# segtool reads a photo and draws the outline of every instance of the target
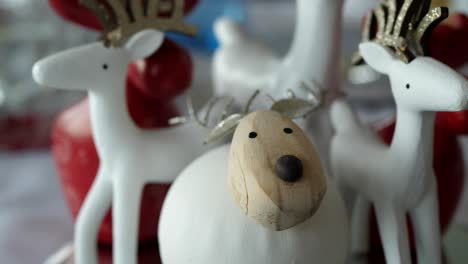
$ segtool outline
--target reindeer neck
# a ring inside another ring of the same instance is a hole
[[[434,127],[435,125],[435,112],[418,112],[398,107],[397,108],[397,120],[395,133],[391,147],[391,151],[405,162],[419,168],[425,168],[428,164],[432,164],[433,156]],[[432,165],[430,167],[426,169],[432,169]]]
[[[284,60],[284,64],[293,69],[303,76],[307,76],[308,79],[314,79],[326,87],[337,87],[336,74],[338,74],[341,43],[342,10],[344,0],[297,0],[297,15],[295,33],[291,48]]]
[[[126,78],[125,76],[121,78],[113,78],[112,83],[107,87],[101,87],[96,91],[90,91],[89,94],[91,118],[94,139],[98,146],[108,146],[112,148],[121,145],[133,143],[128,141],[130,141],[139,130],[134,123],[129,114],[128,110],[126,94]]]

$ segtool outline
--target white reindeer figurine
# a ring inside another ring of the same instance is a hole
[[[171,183],[184,167],[204,151],[202,144],[205,133],[199,126],[193,123],[154,131],[145,131],[138,128],[131,119],[127,108],[125,86],[129,62],[147,57],[158,50],[164,38],[163,30],[191,34],[195,31],[195,27],[183,23],[183,1],[175,1],[172,16],[167,18],[158,17],[158,1],[148,1],[146,8],[140,0],[131,0],[131,14],[127,12],[120,0],[110,0],[106,1],[112,9],[108,10],[102,3],[92,0],[82,2],[100,17],[105,29],[104,38],[105,43],[97,42],[60,53],[38,62],[33,69],[34,80],[42,86],[72,90],[88,90],[90,101],[93,134],[100,159],[99,172],[79,214],[75,229],[75,264],[97,264],[97,232],[103,218],[112,204],[113,216],[113,264],[135,264],[137,256],[139,214],[142,191],[146,183]]]
[[[235,97],[237,101],[245,101],[254,91],[258,90],[276,97],[285,97],[290,90],[300,97],[306,99],[313,99],[320,92],[316,90],[314,94],[304,93],[308,91],[302,88],[304,81],[313,88],[315,83],[316,88],[322,89],[326,88],[332,91],[336,91],[340,85],[339,73],[341,41],[342,15],[344,0],[296,0],[296,23],[294,37],[290,48],[285,56],[281,57],[266,46],[259,43],[248,36],[238,24],[226,18],[219,19],[215,25],[215,32],[221,46],[214,55],[213,68],[213,79],[215,94]],[[318,111],[300,124],[311,136],[323,157],[327,164],[329,145],[332,133],[327,111]]]
[[[274,264],[297,263],[345,264],[348,256],[348,221],[344,204],[338,191],[333,182],[325,175],[320,158],[313,145],[301,129],[286,116],[294,117],[310,111],[312,105],[298,99],[285,99],[275,103],[271,110],[251,113],[234,114],[228,117],[215,128],[210,138],[219,138],[235,131],[234,138],[231,145],[222,146],[203,155],[186,168],[174,183],[163,206],[159,228],[160,251],[163,263],[170,264],[190,263],[195,264],[254,264],[265,263]]]
[[[459,111],[468,108],[468,84],[463,77],[447,66],[429,57],[421,56],[427,54],[426,38],[430,28],[448,16],[448,9],[438,8],[429,11],[430,1],[413,1],[407,0],[397,9],[391,9],[387,18],[381,12],[391,1],[387,1],[378,8],[376,13],[379,21],[377,40],[360,44],[360,52],[364,60],[376,71],[389,76],[397,108],[397,123],[394,138],[390,147],[386,146],[371,130],[361,123],[348,104],[341,100],[334,103],[331,112],[332,121],[336,134],[332,141],[331,157],[333,172],[340,186],[344,187],[346,200],[352,202],[350,192],[358,195],[354,203],[353,228],[353,248],[357,247],[366,250],[367,223],[369,216],[369,200],[375,207],[379,230],[381,235],[387,264],[406,264],[411,263],[405,214],[409,213],[412,221],[416,239],[418,263],[425,264],[441,264],[441,241],[439,228],[437,186],[432,165],[433,157],[434,125],[435,111]],[[391,14],[399,11],[398,17]]]

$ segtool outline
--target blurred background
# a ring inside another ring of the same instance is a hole
[[[0,0],[0,225],[0,263],[19,264],[40,263],[72,239],[72,220],[62,192],[50,150],[50,133],[55,119],[63,110],[80,101],[85,94],[59,91],[43,91],[32,82],[31,67],[36,60],[52,53],[95,40],[99,36],[95,32],[65,21],[54,12],[46,0]],[[200,36],[194,40],[174,36],[170,37],[189,50],[194,60],[194,80],[190,91],[194,94],[211,87],[211,56],[217,45],[212,32],[212,23],[219,16],[229,16],[241,22],[253,36],[282,54],[288,49],[294,28],[295,14],[295,0],[201,0],[188,19],[200,26]],[[387,119],[393,115],[393,104],[386,82],[382,81],[374,84],[357,87],[344,83],[352,98],[360,108],[360,113],[369,123]],[[366,12],[376,4],[377,0],[347,0],[345,11],[343,49],[343,69],[359,43],[361,21]],[[463,230],[468,230],[468,195],[460,205],[453,227],[446,238],[448,254],[454,264],[468,263],[466,247],[460,242],[467,238]],[[450,6],[455,10],[468,13],[468,0],[455,0],[438,2]],[[467,151],[468,140],[461,138]]]

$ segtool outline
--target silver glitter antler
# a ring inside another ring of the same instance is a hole
[[[249,99],[242,112],[240,113],[235,113],[225,116],[214,128],[210,133],[204,143],[209,143],[217,141],[227,136],[232,134],[236,129],[240,122],[245,116],[249,114],[251,106],[260,93],[257,89]]]
[[[217,141],[232,134],[236,129],[243,118],[253,111],[251,111],[254,100],[260,95],[260,91],[255,91],[248,100],[242,111],[232,111],[231,107],[235,101],[231,98],[225,106],[221,115],[221,120],[211,127],[210,117],[214,109],[215,105],[219,103],[223,98],[212,98],[205,106],[206,111],[204,117],[200,118],[194,107],[190,98],[187,101],[189,116],[187,117],[177,117],[170,120],[170,125],[175,125],[192,121],[203,127],[212,129],[205,141],[205,144]],[[301,118],[306,116],[310,113],[319,108],[322,104],[309,101],[297,98],[292,95],[291,97],[279,100],[276,100],[271,97],[269,98],[273,100],[273,104],[270,109],[270,110],[278,112],[286,116],[291,119]]]
[[[211,132],[207,138],[206,143],[214,142],[227,136],[232,134],[236,129],[239,124],[243,118],[251,112],[250,108],[253,102],[258,96],[261,93],[257,90],[250,98],[244,109],[241,113],[235,113],[230,115],[226,117],[220,122],[216,126]],[[279,101],[274,100],[273,104],[270,109],[270,110],[278,112],[286,116],[291,119],[301,118],[304,117],[316,109],[319,106],[308,101],[294,97],[284,99],[278,100]]]
[[[374,41],[393,49],[399,58],[406,63],[411,62],[416,56],[429,56],[430,52],[428,44],[428,39],[434,28],[448,17],[449,11],[447,7],[438,7],[431,9],[432,0],[383,0],[378,7],[368,14],[364,27],[362,39],[365,41]],[[357,65],[363,63],[361,56],[357,53],[353,59],[353,64]]]
[[[125,41],[133,35],[145,29],[154,29],[162,31],[167,31],[190,35],[195,35],[198,29],[193,25],[183,22],[184,0],[173,0],[172,9],[167,5],[163,5],[160,0],[81,0],[81,4],[97,15],[103,26],[104,31],[102,37],[107,47],[121,47]],[[169,16],[161,16],[160,12],[166,13],[170,9]]]

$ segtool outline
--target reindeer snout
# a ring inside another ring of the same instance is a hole
[[[290,155],[285,155],[280,158],[276,163],[275,169],[276,171],[276,175],[282,180],[286,182],[292,183],[297,181],[302,177],[303,173],[303,168],[302,161],[298,158],[296,156]]]

